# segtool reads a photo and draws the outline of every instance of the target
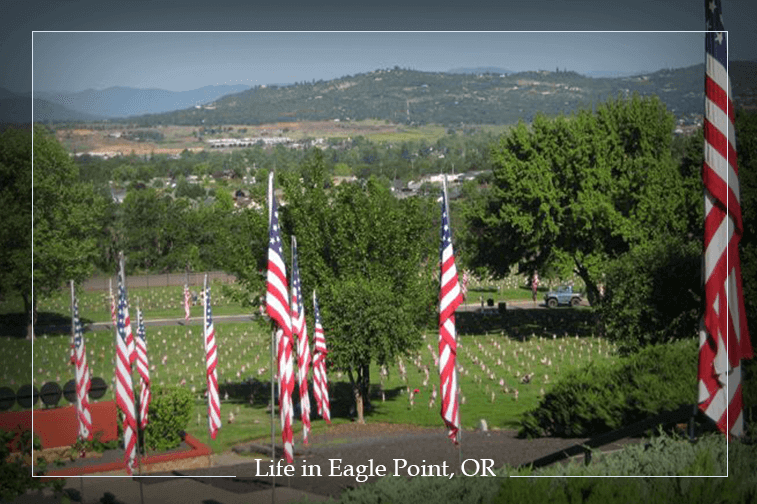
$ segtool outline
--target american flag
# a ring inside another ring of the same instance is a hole
[[[210,288],[206,287],[204,299],[205,307],[205,325],[204,336],[206,359],[206,370],[208,401],[208,422],[211,439],[215,439],[218,432],[222,425],[217,378],[217,348],[214,327],[212,319],[211,306]]]
[[[293,338],[297,338],[298,373],[299,381],[301,416],[303,427],[303,443],[308,445],[308,434],[311,427],[310,418],[310,407],[307,378],[309,371],[311,358],[304,309],[298,265],[296,238],[292,236],[292,291],[291,314]]]
[[[266,308],[267,313],[277,325],[276,337],[278,368],[279,392],[282,434],[285,456],[287,463],[293,463],[293,434],[292,430],[293,412],[292,397],[294,388],[293,353],[292,331],[288,297],[288,286],[279,227],[278,210],[273,188],[273,172],[269,177],[269,239],[267,277]]]
[[[326,422],[330,424],[330,408],[328,388],[328,381],[326,371],[326,360],[327,350],[324,332],[322,325],[315,290],[313,293],[313,303],[315,323],[314,351],[313,364],[313,385],[315,398],[317,403],[318,413]]]
[[[737,159],[735,147],[734,113],[728,71],[727,36],[723,26],[720,0],[706,0],[705,77],[704,165],[703,174],[705,207],[704,248],[705,313],[700,335],[699,368],[699,407],[706,415],[714,420],[721,431],[729,436],[743,436],[741,360],[753,357],[746,319],[742,290],[739,251],[738,247],[743,231],[741,215]]]
[[[137,367],[140,377],[139,425],[143,431],[148,423],[148,412],[151,399],[150,387],[149,364],[147,351],[146,334],[142,312],[139,308],[137,311],[138,324],[137,337],[136,336]]]
[[[126,292],[123,275],[123,264],[118,280],[118,300],[116,344],[116,403],[124,415],[123,424],[126,472],[131,475],[136,463],[136,441],[137,423],[135,414],[134,395],[132,383],[130,353],[128,341],[133,341],[133,337],[129,315]]]
[[[187,284],[185,284],[184,289],[184,303],[185,317],[185,321],[188,321],[190,318],[190,299],[191,297],[189,289]]]
[[[463,273],[463,277],[461,287],[461,292],[463,299],[465,299],[467,295],[467,287],[470,280],[470,275],[468,270],[464,270]]]
[[[86,356],[86,348],[81,323],[79,318],[78,301],[74,298],[74,313],[73,317],[74,331],[74,351],[75,355],[76,395],[77,399],[76,406],[79,428],[79,437],[83,440],[92,440],[93,438],[91,414],[88,401],[88,394],[91,386],[90,377]]]
[[[445,177],[443,190],[442,203],[441,235],[440,256],[441,263],[440,286],[439,355],[441,407],[441,416],[448,429],[448,437],[456,443],[460,424],[458,398],[458,387],[456,369],[456,344],[455,311],[462,301],[462,296],[454,259],[449,222],[449,212],[447,200],[446,179]]]

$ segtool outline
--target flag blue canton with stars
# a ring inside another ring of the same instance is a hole
[[[706,15],[706,28],[708,32],[705,36],[706,38],[706,51],[719,61],[724,68],[727,68],[727,33],[725,32],[722,17],[722,12],[720,0],[707,0]]]
[[[211,299],[210,288],[209,286],[206,290],[206,328],[210,328],[212,326],[211,303]]]

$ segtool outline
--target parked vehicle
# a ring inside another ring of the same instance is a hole
[[[545,304],[550,308],[554,308],[560,305],[576,306],[580,304],[582,299],[582,293],[573,291],[573,287],[569,285],[561,285],[545,294]]]

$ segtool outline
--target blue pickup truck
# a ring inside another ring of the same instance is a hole
[[[576,306],[580,304],[582,299],[582,293],[573,291],[573,287],[569,285],[562,285],[546,293],[544,298],[546,306],[550,308],[554,308],[560,305]]]

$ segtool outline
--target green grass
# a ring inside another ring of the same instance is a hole
[[[521,414],[537,405],[541,397],[561,375],[586,363],[611,359],[615,349],[603,339],[560,332],[556,329],[577,329],[581,323],[578,312],[558,312],[539,310],[542,314],[528,313],[504,317],[459,317],[460,345],[458,359],[461,393],[461,420],[465,428],[475,428],[483,418],[491,428],[516,428]],[[270,436],[270,417],[266,410],[270,395],[270,333],[266,325],[251,323],[216,324],[219,353],[218,377],[221,387],[223,428],[217,440],[211,443],[213,450],[221,453],[237,443]],[[418,353],[402,359],[403,374],[398,361],[389,366],[382,380],[381,369],[375,365],[371,369],[371,410],[366,413],[366,422],[384,422],[440,427],[440,398],[430,399],[438,386],[438,367],[433,360],[438,352],[436,332],[428,331]],[[157,384],[188,387],[196,392],[196,408],[187,430],[203,442],[207,441],[203,344],[199,326],[148,327],[147,335],[152,381]],[[0,359],[7,364],[0,373],[0,385],[17,390],[20,385],[32,382],[38,389],[49,380],[63,384],[74,377],[74,369],[69,363],[69,335],[41,335],[35,340],[33,368],[31,342],[18,338],[5,338],[0,347]],[[113,400],[114,334],[111,330],[85,333],[89,366],[93,376],[102,377],[110,387],[102,400]],[[333,417],[336,422],[350,421],[351,394],[347,375],[334,370],[329,370]],[[533,372],[530,384],[521,383],[522,376]],[[313,429],[324,428],[323,420],[313,420]],[[234,423],[228,424],[229,413],[234,413]],[[251,391],[254,395],[252,405],[248,399]],[[138,383],[136,370],[132,379]]]

